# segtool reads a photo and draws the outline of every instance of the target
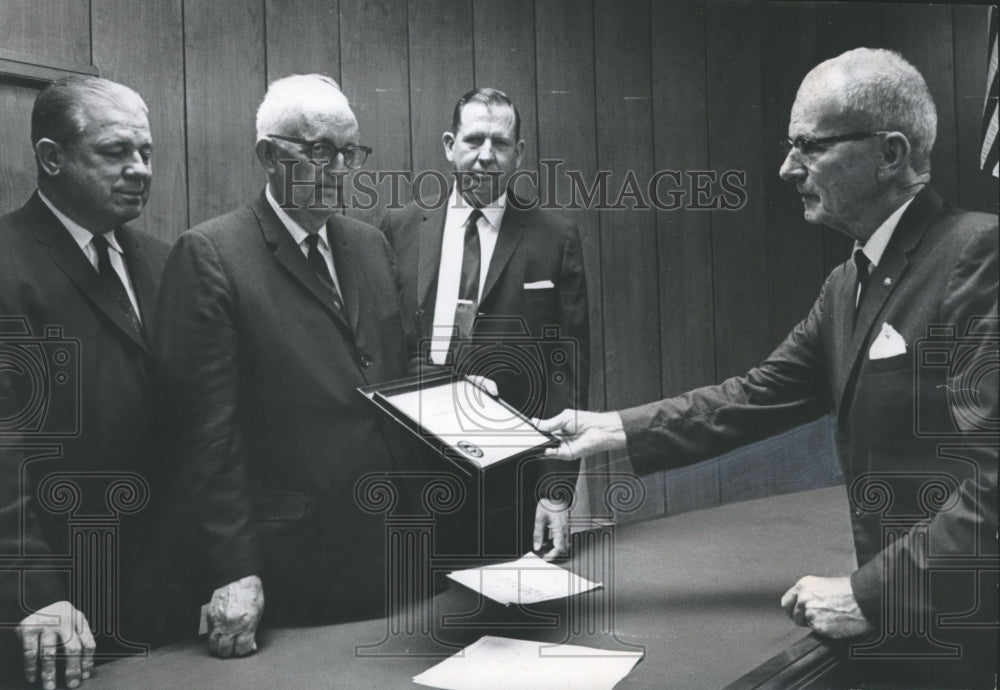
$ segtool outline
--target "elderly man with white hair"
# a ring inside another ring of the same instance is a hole
[[[563,438],[552,454],[566,459],[626,447],[639,472],[700,460],[831,413],[836,414],[836,441],[847,485],[858,568],[851,573],[803,577],[782,596],[781,604],[793,621],[831,638],[847,638],[858,681],[885,687],[995,687],[997,600],[998,339],[998,216],[959,210],[942,201],[929,184],[936,123],[934,102],[920,73],[896,52],[860,48],[821,63],[804,78],[792,108],[780,177],[796,185],[807,222],[833,227],[855,240],[853,256],[829,275],[812,310],[764,362],[741,377],[617,413],[565,413],[541,424]]]
[[[203,572],[210,649],[221,656],[244,655],[256,649],[255,633],[267,600],[268,621],[306,623],[382,615],[385,606],[383,519],[363,512],[354,499],[354,483],[365,473],[392,470],[417,455],[385,430],[355,388],[407,375],[409,332],[400,310],[394,264],[385,237],[375,228],[338,213],[340,188],[350,171],[361,166],[371,150],[360,143],[358,122],[337,83],[323,75],[295,75],[271,83],[257,114],[256,156],[267,174],[267,185],[248,206],[205,222],[181,235],[169,257],[159,298],[161,320],[155,350],[169,406],[180,486],[193,521],[201,563],[189,567]]]

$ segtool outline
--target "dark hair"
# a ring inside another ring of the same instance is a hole
[[[140,106],[144,113],[148,110],[140,96],[126,86],[102,78],[87,76],[71,76],[51,82],[36,96],[31,117],[31,141],[33,145],[44,137],[62,144],[71,144],[84,129],[82,111],[85,104],[99,102],[111,103],[120,106]]]
[[[460,127],[462,110],[468,103],[477,103],[487,107],[508,107],[512,109],[514,114],[514,141],[520,141],[520,128],[521,120],[519,112],[510,99],[504,92],[491,88],[485,87],[472,89],[464,94],[457,102],[453,112],[452,127],[452,132],[456,134]]]

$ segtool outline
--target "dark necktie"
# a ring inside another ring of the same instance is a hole
[[[129,297],[126,289],[120,277],[111,264],[107,239],[104,234],[94,234],[92,240],[92,244],[97,254],[98,260],[98,272],[102,283],[123,311],[128,320],[137,333],[143,334],[141,323]]]
[[[869,272],[870,261],[860,248],[854,252],[853,259],[856,266],[857,274],[857,283],[855,293],[857,297],[855,314],[860,311],[861,305],[866,291],[870,281],[870,270]]]
[[[464,242],[464,248],[458,298],[468,300],[477,305],[479,298],[479,287],[481,267],[481,248],[478,227],[478,221],[483,215],[479,209],[473,209],[465,225]]]
[[[309,233],[305,240],[308,245],[308,251],[307,258],[310,265],[330,292],[335,308],[341,316],[344,316],[344,304],[341,296],[333,280],[325,259],[319,249],[318,244],[320,238],[318,233]]]

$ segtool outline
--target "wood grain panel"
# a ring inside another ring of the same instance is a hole
[[[30,141],[30,117],[37,90],[28,87],[9,84],[0,84],[0,151],[3,151],[3,165],[0,165],[0,216],[23,205],[36,186],[36,170],[34,156]]]
[[[957,139],[957,177],[959,193],[958,203],[968,209],[993,213],[998,213],[997,179],[980,168],[981,134],[981,124],[986,88],[986,69],[988,62],[987,37],[989,7],[957,5],[952,7],[955,60],[955,96]]]
[[[769,336],[772,346],[777,345],[797,323],[806,316],[817,296],[825,276],[823,261],[823,233],[821,228],[804,222],[802,203],[793,183],[782,181],[778,174],[783,161],[778,145],[779,139],[787,134],[788,117],[800,82],[815,63],[816,43],[815,7],[806,4],[780,5],[769,4],[764,7],[762,27],[762,92],[763,140],[762,175],[765,198],[763,233],[770,270],[767,275]]]
[[[577,171],[585,180],[593,180],[597,170],[597,133],[595,96],[593,39],[594,35],[592,3],[569,0],[547,0],[535,4],[535,41],[537,53],[538,115],[538,160],[553,162],[542,168],[542,178],[553,177],[555,190],[549,190],[547,183],[542,198],[547,203],[564,208],[563,215],[578,226],[583,247],[590,309],[591,347],[590,406],[600,408],[605,406],[603,318],[601,254],[598,213],[591,209],[571,209],[567,171]]]
[[[538,171],[537,105],[537,90],[535,53],[534,0],[511,0],[500,3],[493,0],[474,0],[473,5],[475,64],[475,87],[495,87],[507,93],[521,114],[521,138],[525,140],[526,146],[521,169]],[[522,197],[531,198],[539,192],[533,184],[516,184],[516,190]]]
[[[665,485],[666,505],[666,514],[673,515],[720,504],[720,494],[719,459],[715,458],[677,469],[664,472],[663,480]]]
[[[88,0],[4,0],[0,5],[0,45],[3,49],[37,57],[84,65],[91,64],[90,12]]]
[[[367,172],[361,174],[361,182],[373,171],[407,173],[412,170],[411,164],[408,56],[407,5],[391,0],[340,0],[340,24],[342,28],[341,59],[342,86],[359,121],[361,142],[373,147],[374,152],[366,166]],[[372,204],[372,208],[354,208],[347,211],[349,215],[375,224],[380,221],[385,209],[392,201],[392,177],[387,177],[371,196],[358,194],[354,206]],[[408,184],[401,184],[395,201],[400,204],[410,200]]]
[[[882,41],[882,14],[877,3],[816,3],[816,25],[817,51],[815,64],[857,47],[878,47]],[[828,228],[823,228],[824,246],[824,275],[850,256],[852,242],[846,235]],[[808,65],[806,72],[814,65]]]
[[[338,0],[265,0],[267,83],[292,74],[321,73],[340,81],[340,17]],[[351,27],[356,34],[359,27]]]
[[[551,173],[555,188],[550,190],[546,183],[542,199],[553,205],[569,206],[568,171],[576,171],[587,180],[594,179],[597,169],[597,134],[594,75],[594,18],[592,2],[572,0],[545,0],[535,4],[535,35],[538,99],[538,155],[540,161],[553,161],[542,168],[543,179]],[[582,242],[588,286],[591,331],[589,403],[592,409],[605,409],[604,344],[601,255],[598,214],[594,209],[565,209],[562,214],[578,226]],[[607,485],[608,456],[603,454],[582,460],[579,491],[588,498],[583,503],[592,514],[603,514],[607,510],[603,491]]]
[[[923,74],[937,107],[938,120],[937,137],[932,154],[932,180],[937,191],[946,199],[953,200],[958,198],[956,125],[955,118],[955,78],[952,34],[951,7],[946,5],[902,5],[884,4],[883,9],[883,25],[886,29],[883,46],[897,50]],[[934,51],[928,51],[927,46],[935,46]]]
[[[709,160],[706,103],[705,3],[701,0],[685,0],[671,3],[653,2],[651,10],[652,53],[653,141],[656,171],[674,171],[672,175],[665,175],[656,189],[665,207],[673,206],[675,197],[670,195],[686,189],[688,171],[708,169]],[[660,277],[659,294],[662,387],[663,395],[672,395],[716,381],[713,323],[712,239],[709,215],[703,211],[686,210],[681,203],[678,208],[656,212]]]
[[[718,378],[741,373],[760,361],[775,344],[768,322],[768,244],[763,233],[764,188],[762,182],[764,171],[760,134],[763,130],[761,110],[761,58],[759,5],[747,3],[718,4],[709,2],[706,7],[708,69],[707,90],[710,166],[713,171],[745,170],[747,203],[737,211],[712,213],[713,273],[715,280],[715,330]]]
[[[409,0],[409,50],[412,156],[414,173],[433,170],[446,174],[451,169],[444,156],[441,139],[442,133],[451,129],[451,116],[455,103],[461,95],[473,87],[475,78],[472,36],[473,26],[471,0]],[[437,185],[429,184],[424,191],[433,198],[438,195]]]
[[[600,211],[602,291],[605,361],[605,387],[608,406],[616,409],[661,397],[658,246],[655,214],[645,200],[621,201],[622,209]],[[607,205],[617,206],[619,193],[630,178],[635,180],[642,194],[655,169],[651,144],[653,129],[649,0],[630,0],[626,3],[597,0],[594,5],[595,89],[602,96],[596,102],[598,170],[610,171]],[[662,478],[652,477],[644,511],[663,511]]]
[[[266,178],[254,155],[255,133],[255,112],[265,90],[264,29],[263,0],[232,0],[223,4],[207,0],[184,0],[186,89],[188,132],[188,168],[190,223],[195,224],[248,203],[265,186]]]
[[[718,458],[722,503],[727,503],[833,485],[844,482],[836,458],[832,426],[829,416],[819,420],[796,428],[779,435],[730,452]]]
[[[848,50],[859,47],[878,47],[882,40],[882,15],[878,3],[858,2],[820,2],[815,4],[817,52],[816,63],[836,56]],[[780,3],[784,7],[797,3]]]
[[[613,408],[660,398],[660,332],[658,315],[659,273],[655,216],[650,208],[633,207],[633,201],[622,201],[623,209],[600,211],[605,342],[605,358],[607,402]],[[612,207],[631,174],[643,190],[653,174],[651,66],[649,20],[649,2],[645,0],[616,3],[599,0],[595,4],[595,38],[596,90],[602,97],[597,100],[597,136],[599,169],[610,171],[608,200]]]
[[[150,198],[143,215],[133,224],[170,243],[188,226],[187,177],[185,154],[183,23],[181,0],[166,0],[155,3],[138,3],[127,0],[93,0],[91,21],[94,45],[94,61],[103,76],[130,86],[142,96],[148,106],[150,125],[154,143],[153,182]]]

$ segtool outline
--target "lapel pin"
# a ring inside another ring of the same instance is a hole
[[[889,277],[885,277],[883,280],[883,285],[886,287],[890,287],[892,284],[892,279]]]

